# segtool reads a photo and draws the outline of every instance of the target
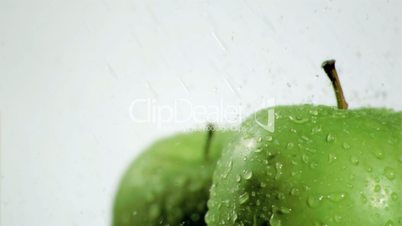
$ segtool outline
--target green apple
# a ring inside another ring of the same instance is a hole
[[[223,145],[229,140],[232,132],[228,131],[217,131],[212,134],[213,128],[209,126],[208,132],[200,131],[179,134],[158,141],[142,153],[129,167],[122,179],[115,200],[113,212],[113,226],[142,226],[169,225],[173,226],[182,225],[205,225],[204,218],[209,189],[212,182],[212,174]]]
[[[206,218],[208,225],[298,226],[317,225],[341,226],[402,225],[402,113],[387,109],[373,108],[366,108],[347,110],[347,104],[340,90],[333,61],[328,61],[323,65],[334,84],[338,100],[338,108],[308,105],[280,106],[259,111],[242,123],[241,130],[224,150],[214,174]],[[268,118],[268,110],[275,110],[275,132],[266,131],[259,122],[266,122]]]

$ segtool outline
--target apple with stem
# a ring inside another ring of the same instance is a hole
[[[113,226],[142,226],[169,225],[173,226],[182,225],[205,225],[204,219],[210,186],[212,182],[212,174],[223,146],[231,136],[232,131],[218,131],[210,124],[206,133],[202,131],[178,134],[161,140],[155,143],[141,154],[129,167],[122,179],[116,195],[113,211]]]
[[[335,68],[335,60],[324,61],[322,66],[332,82],[338,102],[338,107],[306,105],[282,106],[273,107],[275,114],[275,132],[269,132],[258,123],[267,121],[269,109],[260,110],[242,123],[240,132],[224,150],[214,173],[206,219],[207,224],[211,226],[226,225],[280,226],[315,225],[341,226],[402,225],[402,113],[390,109],[372,108],[348,109]]]

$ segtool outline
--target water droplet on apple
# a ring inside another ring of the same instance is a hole
[[[395,178],[395,172],[392,168],[388,167],[387,166],[384,170],[384,173],[386,177],[390,180],[396,179]]]
[[[286,197],[284,193],[280,192],[277,194],[277,198],[280,200],[284,200]]]
[[[282,206],[282,208],[281,206],[278,210],[279,213],[283,214],[287,214],[291,213],[292,209],[287,207]]]
[[[287,117],[293,122],[299,124],[301,124],[309,121],[309,119],[307,118],[303,118],[298,116],[294,117],[292,116]]]
[[[236,181],[239,182],[241,181],[241,176],[240,175],[236,175]]]
[[[309,110],[309,113],[312,115],[317,116],[318,115],[318,111],[314,109],[310,109],[312,110]]]
[[[384,158],[384,156],[383,152],[379,151],[377,151],[376,153],[375,151],[375,155],[379,160],[380,158],[380,160]]]
[[[233,162],[231,159],[228,163],[228,164],[223,173],[221,176],[223,177],[221,178],[227,178],[228,175],[232,169]]]
[[[334,221],[338,223],[342,221],[342,217],[338,215],[336,215],[333,217]]]
[[[327,142],[334,142],[335,138],[335,136],[329,133],[328,132],[326,139]]]
[[[315,208],[319,206],[323,198],[323,196],[309,196],[307,200],[307,203],[308,207],[313,208]]]
[[[275,213],[273,213],[270,218],[269,222],[270,224],[268,225],[273,226],[282,226],[281,220],[279,218]]]
[[[357,165],[359,164],[359,159],[357,157],[353,156],[351,156],[350,162],[351,160],[352,164]]]
[[[277,163],[276,161],[275,166],[276,171],[275,180],[278,180],[282,174],[282,167],[283,167],[282,163],[278,162]]]
[[[294,148],[294,144],[290,142],[290,143],[287,144],[287,149],[290,150]]]
[[[380,192],[381,190],[381,186],[379,185],[375,185],[374,188],[375,193],[376,192]]]
[[[239,203],[242,204],[246,203],[249,199],[249,195],[248,192],[246,192],[242,194],[239,196]]]
[[[338,192],[340,193],[334,193],[327,195],[327,198],[332,201],[335,202],[339,202],[345,199],[346,197],[346,193],[342,192]]]
[[[337,158],[335,154],[331,153],[328,155],[328,159],[329,163],[330,163],[334,162]]]
[[[342,147],[347,150],[351,148],[351,146],[347,143],[343,143]]]
[[[247,180],[251,179],[253,175],[252,171],[247,170],[243,170],[243,178]]]
[[[317,152],[317,150],[313,148],[305,147],[304,149],[309,152],[313,153]]]
[[[302,161],[306,164],[310,163],[309,162],[309,156],[305,154],[303,154],[301,158],[302,158]]]
[[[388,220],[385,224],[384,226],[395,226],[395,225],[392,220]]]
[[[300,195],[299,194],[300,192],[298,188],[293,188],[290,190],[290,194],[294,196]]]
[[[360,198],[363,204],[366,204],[368,200],[366,196],[363,194],[362,195],[361,193]]]
[[[313,135],[318,133],[321,132],[321,127],[320,126],[316,126],[312,128],[311,133]]]
[[[301,140],[307,143],[311,143],[312,142],[311,139],[306,136],[302,135],[301,138]]]
[[[310,168],[314,169],[318,167],[318,163],[314,161],[315,162],[311,162],[310,164]]]
[[[235,212],[234,211],[231,218],[233,224],[234,223],[235,223],[238,217],[237,213]]]

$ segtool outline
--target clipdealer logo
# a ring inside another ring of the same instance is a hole
[[[233,129],[239,129],[238,125],[247,118],[253,117],[257,125],[270,132],[274,132],[275,128],[275,112],[274,108],[270,108],[261,112],[256,112],[257,110],[275,105],[275,101],[272,99],[260,101],[257,104],[244,106],[240,104],[227,104],[221,98],[217,104],[209,105],[194,104],[193,102],[188,99],[182,98],[176,99],[168,104],[159,103],[155,98],[140,98],[132,101],[129,108],[129,115],[131,120],[135,123],[151,123],[156,124],[157,128],[161,128],[165,125],[170,124],[181,124],[193,122],[197,123],[214,122],[223,122]]]

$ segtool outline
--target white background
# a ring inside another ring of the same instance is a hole
[[[267,98],[278,104],[312,103],[334,105],[335,101],[330,83],[320,68],[321,61],[330,58],[335,58],[350,107],[381,106],[402,110],[402,0],[342,1],[199,0],[73,0],[67,1],[35,0],[0,0],[0,101],[1,123],[1,194],[0,226],[87,225],[109,226],[112,200],[120,175],[135,155],[157,138],[181,130],[203,125],[206,120],[177,123],[171,122],[158,127],[154,122],[136,123],[129,117],[130,104],[139,98],[155,98],[158,104],[170,104],[178,98],[183,98],[198,106],[239,106],[251,112],[257,109],[253,104]],[[225,124],[225,120],[213,117],[207,119]],[[137,114],[145,114],[144,109],[136,108]]]

